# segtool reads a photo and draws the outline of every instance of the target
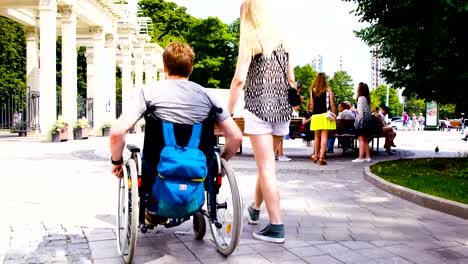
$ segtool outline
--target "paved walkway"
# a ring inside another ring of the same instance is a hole
[[[254,226],[245,224],[240,245],[228,259],[217,253],[208,233],[204,241],[193,241],[190,222],[172,229],[158,228],[154,231],[139,235],[135,263],[468,263],[468,221],[463,219],[421,207],[381,191],[363,179],[363,169],[366,164],[353,164],[354,153],[341,154],[340,149],[329,157],[329,166],[318,166],[307,159],[308,149],[298,140],[285,142],[285,152],[293,158],[292,162],[278,163],[278,176],[281,188],[281,207],[286,228],[287,242],[279,245],[252,240],[251,233],[267,224],[266,209],[262,210],[260,226]],[[21,139],[4,137],[0,138],[0,159],[2,187],[0,194],[0,263],[122,263],[116,252],[114,231],[117,182],[109,172],[108,138],[91,138],[86,141],[75,141],[60,143],[42,143],[34,138]],[[460,140],[457,132],[400,132],[396,141],[398,148],[397,157],[379,153],[373,156],[373,161],[402,157],[451,156],[467,155],[468,144]],[[231,162],[236,171],[245,205],[253,199],[253,186],[256,171],[249,144],[246,139],[243,155],[237,157]],[[141,135],[129,136],[129,142],[141,143]],[[442,152],[435,154],[433,150],[437,144]]]

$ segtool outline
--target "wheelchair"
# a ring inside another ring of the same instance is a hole
[[[242,202],[234,172],[229,163],[220,157],[214,134],[214,117],[212,116],[204,120],[202,137],[204,137],[200,143],[200,147],[207,157],[208,173],[204,181],[205,193],[205,202],[195,214],[183,219],[171,219],[163,224],[167,228],[177,226],[192,218],[194,234],[195,239],[202,240],[206,233],[206,218],[214,242],[218,251],[226,256],[230,255],[237,247],[242,229]],[[124,162],[123,175],[118,184],[118,202],[116,218],[117,251],[123,258],[126,263],[131,263],[136,250],[137,239],[139,231],[146,233],[149,229],[153,229],[157,224],[145,222],[145,215],[148,211],[152,196],[151,192],[152,180],[146,175],[143,160],[155,153],[148,152],[153,150],[160,151],[162,148],[160,140],[151,140],[155,137],[160,138],[160,120],[149,115],[145,115],[146,124],[145,129],[145,139],[143,151],[143,156],[138,146],[129,145],[125,146],[131,157]],[[180,135],[185,135],[188,133],[181,128]],[[151,133],[154,137],[147,137]],[[151,165],[155,166],[154,161]]]

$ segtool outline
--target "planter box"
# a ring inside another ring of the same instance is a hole
[[[89,128],[78,128],[73,130],[74,138],[76,140],[78,140],[87,139],[89,134],[88,129]]]
[[[102,136],[109,136],[110,132],[110,128],[102,128]]]
[[[60,128],[60,141],[67,141],[68,139],[68,125],[66,125]]]
[[[60,142],[60,133],[58,132],[54,132],[56,133],[52,133],[51,138],[51,142]]]

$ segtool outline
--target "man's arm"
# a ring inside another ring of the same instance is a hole
[[[112,173],[119,178],[122,177],[122,164],[118,164],[118,161],[122,160],[122,155],[125,144],[125,136],[130,128],[134,126],[136,122],[141,118],[135,115],[127,114],[123,113],[111,128],[110,133],[110,140],[111,158],[113,163],[112,168]]]
[[[218,122],[218,124],[224,135],[226,141],[224,147],[221,157],[227,160],[231,159],[236,153],[239,147],[242,142],[242,133],[234,120],[230,117]]]

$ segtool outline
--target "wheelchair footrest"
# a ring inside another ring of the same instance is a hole
[[[168,228],[178,226],[184,222],[190,219],[190,217],[187,217],[183,218],[171,218],[170,217],[169,222],[168,224],[164,224],[165,227]]]

